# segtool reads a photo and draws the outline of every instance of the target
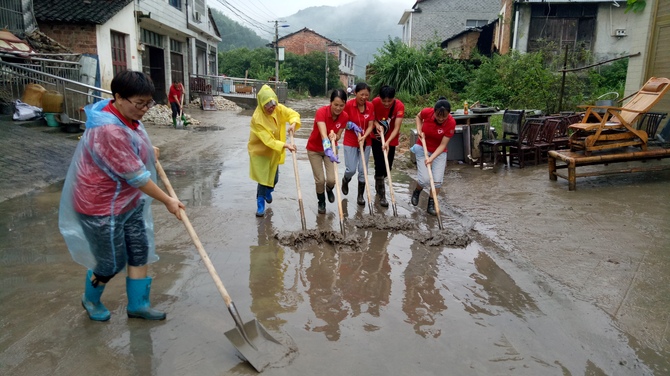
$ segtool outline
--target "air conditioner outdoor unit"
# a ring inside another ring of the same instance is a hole
[[[194,20],[197,22],[201,22],[201,13],[197,11],[195,12],[194,13]]]

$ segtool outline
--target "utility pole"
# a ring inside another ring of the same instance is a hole
[[[325,42],[325,96],[328,97],[328,73],[329,69],[328,62],[328,44],[329,43]]]
[[[275,26],[275,37],[274,41],[275,57],[275,91],[277,90],[279,81],[279,57],[278,34],[279,22],[283,23],[287,21],[274,20],[276,21],[268,21],[270,22],[274,22]],[[290,25],[281,25],[281,27],[287,27]]]

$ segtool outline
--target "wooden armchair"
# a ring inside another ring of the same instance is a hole
[[[590,155],[594,151],[631,146],[640,146],[643,151],[647,149],[648,136],[646,132],[635,128],[636,123],[642,114],[649,111],[663,96],[670,88],[670,79],[652,77],[645,84],[627,104],[622,107],[602,106],[585,106],[587,109],[583,119],[595,118],[599,122],[570,124],[569,128],[574,131],[569,140],[571,150],[583,149],[586,155]],[[598,109],[605,112],[598,114]]]

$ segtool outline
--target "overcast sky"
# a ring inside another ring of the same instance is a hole
[[[303,9],[311,7],[327,5],[328,6],[339,6],[354,2],[349,0],[342,0],[338,1],[334,0],[208,0],[207,4],[211,7],[221,10],[224,14],[240,23],[257,31],[261,29],[273,31],[274,27],[269,21],[279,20],[283,17],[292,15]],[[417,0],[394,0],[394,2],[403,2],[407,5],[405,9],[410,9]],[[272,37],[265,33],[264,37]],[[227,2],[228,6],[223,5]],[[258,34],[264,34],[262,31]],[[360,1],[368,1],[366,0],[357,0]],[[400,20],[401,13],[398,17]]]

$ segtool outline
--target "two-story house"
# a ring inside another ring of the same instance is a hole
[[[411,47],[418,47],[429,41],[436,41],[441,42],[469,29],[484,27],[497,19],[500,11],[500,0],[476,0],[464,1],[442,0],[417,0],[411,9],[404,12],[398,24],[402,26],[402,42]]]
[[[204,0],[141,0],[108,0],[104,1],[82,0],[32,0],[36,19],[40,30],[63,45],[78,53],[88,54],[97,58],[99,70],[101,88],[108,89],[112,79],[118,71],[127,69],[141,70],[150,75],[156,87],[155,100],[165,102],[170,84],[176,80],[183,81],[188,92],[189,74],[217,74],[217,44],[221,39],[218,31]]]
[[[306,27],[302,29],[282,37],[277,40],[278,47],[284,47],[285,51],[300,55],[305,55],[313,51],[319,51],[326,52],[338,58],[339,64],[339,75],[341,84],[346,87],[354,84],[355,77],[354,72],[354,65],[355,53],[344,45],[319,34],[313,30]]]

